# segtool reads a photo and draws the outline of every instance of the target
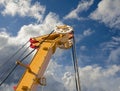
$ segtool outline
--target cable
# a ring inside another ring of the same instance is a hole
[[[78,91],[78,86],[76,85],[78,85],[77,81],[76,72],[76,65],[74,59],[74,58],[73,54],[74,56],[73,51],[73,47],[72,50],[72,55],[74,68],[75,74],[75,82],[77,91]]]
[[[44,86],[43,85],[41,89],[43,90],[40,91],[44,91]]]
[[[78,63],[76,54],[75,41],[74,37],[73,36],[73,41],[72,52],[73,64],[74,64],[75,76],[76,87],[77,91],[81,91],[80,80],[79,72],[78,67]]]
[[[25,47],[26,44],[27,46],[28,40],[24,45],[13,54],[9,59],[10,60],[5,61],[3,64],[1,67],[3,68],[1,68],[1,69],[5,68],[3,67],[2,66],[7,65],[13,57],[15,57],[17,53],[19,53],[21,49]],[[6,66],[8,67],[8,68],[4,70],[5,71],[1,73],[0,78],[5,77],[6,73],[8,73],[11,67]],[[28,46],[25,50],[25,51],[23,51],[19,57],[20,58],[23,54],[24,56],[24,52],[29,48]]]
[[[0,79],[5,78],[8,72],[9,73],[10,70],[11,70],[11,67],[14,67],[12,66],[13,64],[12,65],[9,64],[10,61],[11,61],[12,58],[16,56],[16,54],[18,54],[20,52],[20,50],[25,47],[25,45],[27,45],[28,41],[20,48],[8,60],[3,63],[3,65],[0,67],[3,70],[4,70],[3,72],[0,73]],[[24,54],[25,51],[24,51],[21,53],[21,57]],[[7,66],[8,68],[6,68],[6,69],[3,67],[2,66],[4,66],[4,65]],[[27,50],[28,48],[24,49]],[[9,64],[10,66],[6,65]],[[20,58],[20,57],[19,57]],[[1,67],[2,67],[2,68]],[[4,69],[3,68],[4,68]],[[5,69],[5,70],[4,69]]]
[[[6,73],[8,73],[9,72],[11,67],[8,68],[3,72],[2,73],[0,76],[0,78],[5,77]],[[21,56],[23,56],[28,49],[30,47],[27,47],[21,54],[18,58],[19,60]]]
[[[22,57],[28,49],[30,47],[28,46],[21,54],[18,58],[19,60],[20,58],[21,57]]]
[[[21,49],[25,47],[29,41],[28,41],[22,46],[20,47],[22,48],[20,48],[10,57],[0,66],[0,69],[6,64],[14,57],[17,56],[15,55],[19,53]]]
[[[0,86],[4,83],[13,72],[16,68],[18,65],[17,63],[11,70],[6,77],[0,84]],[[33,52],[34,52],[35,49],[33,50],[24,57],[20,62],[21,62],[25,59]]]
[[[80,80],[80,78],[78,66],[78,62],[76,52],[75,43],[76,45],[75,40],[73,36],[74,47],[73,45],[74,49],[74,51],[76,62],[76,67],[78,79],[78,83],[80,91],[81,91]]]
[[[11,70],[6,77],[6,78],[1,81],[0,86],[5,82],[8,78],[14,71],[18,65],[17,63]],[[28,53],[25,57],[20,60],[20,62],[22,62],[31,54],[36,50],[34,48],[32,51]],[[39,43],[39,48],[41,44],[48,38],[49,38],[49,36],[55,31],[53,30],[48,36],[44,38],[44,40]]]

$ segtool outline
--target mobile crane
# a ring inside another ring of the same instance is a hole
[[[68,49],[72,47],[73,43],[72,44],[73,32],[73,28],[71,26],[65,25],[59,25],[61,26],[56,26],[56,28],[55,28],[53,33],[46,35],[41,36],[39,37],[35,37],[30,39],[30,47],[36,49],[37,51],[35,55],[29,65],[26,65],[21,62],[22,61],[17,61],[16,64],[21,66],[26,68],[26,69],[22,77],[18,83],[18,84],[15,89],[15,91],[35,91],[37,90],[37,86],[40,85],[46,86],[44,85],[46,85],[46,81],[45,77],[43,77],[45,71],[48,65],[50,59],[53,54],[55,53],[56,49],[57,48]]]

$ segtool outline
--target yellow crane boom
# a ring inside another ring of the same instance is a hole
[[[66,49],[70,48],[72,46],[72,42],[71,39],[73,36],[72,31],[73,31],[72,27],[71,27],[67,25],[63,25],[61,26],[57,26],[55,30],[55,32],[50,35],[46,35],[38,37],[32,38],[31,37],[30,43],[31,41],[31,46],[32,48],[36,48],[37,51],[30,64],[28,65],[26,65],[22,63],[19,61],[17,61],[17,65],[18,64],[26,68],[26,70],[19,82],[15,90],[16,91],[36,91],[36,89],[39,84],[42,85],[46,85],[46,80],[43,76],[48,64],[51,57],[54,53],[57,47],[61,48]]]

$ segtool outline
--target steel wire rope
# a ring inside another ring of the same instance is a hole
[[[21,50],[21,49],[25,47],[29,41],[28,41],[23,45],[11,56],[0,66],[0,69],[6,64],[10,61],[11,61],[11,59],[17,55]]]
[[[5,71],[2,71],[0,75],[0,79],[5,78],[8,72],[9,72],[11,67],[15,65],[13,64],[12,64],[8,66],[7,64],[9,64],[9,63],[12,59],[12,58],[16,56],[16,54],[18,54],[21,50],[22,49],[26,46],[29,41],[28,41],[18,49],[8,60],[3,63],[4,65],[2,66],[7,65],[8,68],[4,69],[6,68],[1,66],[2,67],[1,70],[5,69],[3,70]],[[21,56],[25,54],[23,53],[28,49],[28,46],[25,50],[25,51],[24,50],[21,54]],[[19,56],[19,58],[20,58],[20,57]]]
[[[79,72],[78,65],[77,57],[76,53],[75,42],[75,38],[73,36],[73,41],[72,52],[72,56],[74,68],[75,74],[75,79],[76,87],[77,91],[81,91],[80,80]]]
[[[4,73],[3,71],[1,75],[0,74],[0,79],[6,76],[7,74],[5,73],[8,73],[10,71],[11,66],[13,66],[15,64],[13,63],[14,64],[10,65],[10,67],[8,67],[5,71],[4,69]],[[22,55],[23,56],[28,49],[30,47],[27,47],[21,54],[18,58],[18,61]]]
[[[16,64],[7,75],[5,79],[3,79],[0,83],[0,87],[8,78],[14,71],[18,65],[19,64]],[[33,53],[36,49],[34,49],[30,52],[24,57],[19,61],[22,62],[29,56],[29,55]],[[55,31],[53,30],[54,31],[50,32],[48,36],[43,39],[44,40],[40,42],[38,46],[40,47],[41,44],[48,38],[49,38],[49,36]]]
[[[44,86],[42,86],[41,91],[44,91]]]
[[[81,91],[81,87],[80,80],[79,70],[77,57],[76,53],[76,49],[75,45],[76,43],[75,42],[75,38],[73,37],[74,46],[72,47],[74,47],[74,51],[76,62],[76,67],[78,79],[78,84],[80,91]]]
[[[77,91],[78,91],[78,86],[76,74],[76,65],[74,61],[73,62],[74,58],[73,53],[73,48],[72,51],[72,59],[74,68],[75,74],[75,82]]]
[[[26,53],[29,48],[29,46],[27,47],[26,48],[21,54],[18,58],[17,60],[20,61],[18,60],[22,60],[20,58]],[[20,79],[21,73],[16,80],[18,83],[18,79]],[[14,72],[14,73],[19,70],[16,70],[19,68],[17,68]],[[13,80],[11,79],[9,79],[9,82]],[[14,64],[15,66],[15,63]],[[13,79],[14,79],[14,78],[13,77]]]

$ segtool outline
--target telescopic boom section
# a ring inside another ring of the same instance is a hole
[[[55,32],[50,35],[46,35],[39,37],[31,38],[30,41],[31,45],[30,46],[31,48],[35,48],[37,51],[30,64],[29,65],[25,65],[19,61],[16,63],[22,66],[26,68],[26,70],[18,84],[15,90],[16,91],[35,91],[37,90],[37,86],[40,85],[46,85],[46,80],[43,76],[46,69],[48,65],[49,61],[51,57],[54,53],[57,47],[64,49],[67,49],[71,47],[72,45],[71,38],[73,37],[73,33],[69,30],[68,27],[70,28],[69,26],[65,25],[61,26],[58,26],[60,27],[55,29],[57,30],[57,29],[59,30],[60,29],[59,34],[58,32]],[[70,32],[67,32],[67,28],[69,31]],[[60,32],[62,30],[64,31]],[[64,29],[63,28],[64,26]]]

